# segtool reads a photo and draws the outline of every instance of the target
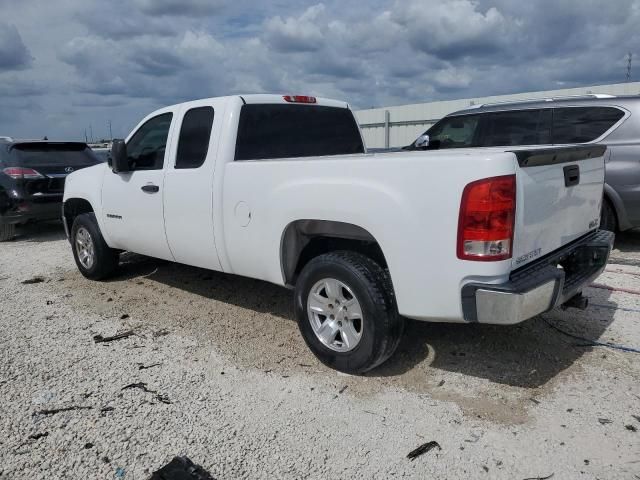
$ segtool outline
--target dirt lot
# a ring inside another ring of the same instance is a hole
[[[0,247],[0,479],[105,478],[144,479],[176,455],[187,455],[220,479],[251,478],[355,478],[520,479],[552,476],[556,479],[640,479],[640,354],[593,346],[558,332],[554,327],[588,339],[640,348],[640,231],[620,236],[610,264],[595,286],[586,290],[593,304],[587,311],[558,310],[513,327],[410,323],[398,352],[389,363],[361,378],[339,374],[320,365],[305,347],[293,319],[291,292],[269,284],[126,254],[120,275],[107,283],[90,282],[78,274],[59,224],[47,224],[22,230],[16,240]],[[434,440],[441,446],[411,461],[405,456],[418,445]],[[93,335],[110,335],[129,330],[136,334],[114,342],[94,343]],[[41,276],[41,283],[21,283]]]

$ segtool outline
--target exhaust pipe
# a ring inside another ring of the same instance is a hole
[[[582,291],[568,300],[560,306],[564,309],[570,308],[574,308],[584,310],[588,307],[589,301],[588,297],[583,296]]]

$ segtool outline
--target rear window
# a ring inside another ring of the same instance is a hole
[[[568,107],[554,109],[553,118],[553,143],[557,144],[590,142],[600,137],[625,115],[622,111],[613,107]]]
[[[33,144],[17,144],[12,147],[11,153],[6,161],[9,164],[29,167],[38,166],[70,166],[75,167],[93,165],[100,163],[89,147],[83,144],[49,144],[35,143]]]
[[[235,160],[252,160],[333,155],[364,153],[364,147],[356,121],[349,109],[325,106],[248,104],[242,107],[240,115],[235,156]]]

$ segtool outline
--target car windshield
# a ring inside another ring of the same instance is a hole
[[[65,143],[59,144],[34,143],[30,144],[18,144],[13,146],[9,162],[19,166],[31,167],[40,165],[63,166],[84,166],[96,164],[100,162],[95,155],[86,145],[82,144]]]

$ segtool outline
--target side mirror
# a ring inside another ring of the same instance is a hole
[[[427,148],[429,145],[429,135],[425,134],[423,134],[414,142],[415,148],[421,149],[419,148]]]
[[[127,154],[126,143],[122,140],[114,140],[112,144],[111,151],[110,165],[114,173],[119,173],[126,172],[130,171],[130,168]]]

